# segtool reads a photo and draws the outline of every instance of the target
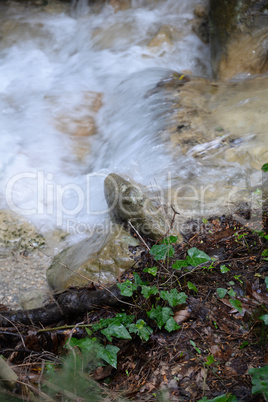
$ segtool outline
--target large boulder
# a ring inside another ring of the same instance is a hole
[[[210,10],[209,14],[212,66],[214,77],[222,79],[229,79],[238,74],[244,73],[253,75],[268,72],[268,49],[267,45],[268,37],[268,3],[261,0],[228,0],[222,1],[214,0],[210,0]]]
[[[178,236],[178,241],[182,241],[182,237],[178,231],[171,226],[171,220],[164,208],[159,201],[159,197],[153,197],[146,188],[133,181],[128,181],[119,175],[112,173],[107,176],[104,183],[105,189],[105,196],[109,209],[110,215],[115,222],[120,223],[125,223],[130,222],[139,233],[143,236],[150,238],[154,240],[158,240],[172,234]]]
[[[51,265],[47,271],[47,277],[49,285],[58,292],[66,289],[71,286],[84,286],[93,281],[102,283],[113,282],[128,268],[132,267],[135,262],[134,258],[137,256],[135,248],[140,243],[119,225],[113,225],[108,232],[99,233],[95,233],[90,237],[68,247],[55,257]],[[132,253],[129,246],[135,247]]]

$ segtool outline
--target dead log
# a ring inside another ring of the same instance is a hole
[[[117,285],[113,285],[112,287],[94,291],[86,288],[78,289],[69,289],[64,292],[54,296],[55,301],[47,304],[44,307],[26,310],[8,311],[1,312],[0,317],[0,327],[6,327],[11,326],[11,323],[20,323],[26,325],[31,325],[44,326],[59,322],[64,319],[80,316],[88,312],[105,306],[114,307],[129,299],[128,297],[122,296]]]

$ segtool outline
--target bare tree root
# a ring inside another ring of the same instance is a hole
[[[69,289],[66,291],[55,296],[55,301],[44,306],[44,307],[33,309],[1,312],[0,317],[0,327],[6,327],[10,326],[10,323],[15,322],[27,325],[36,325],[43,326],[55,323],[67,318],[71,318],[105,306],[115,307],[121,303],[128,304],[125,300],[129,299],[129,298],[122,296],[117,285],[113,285],[112,287],[94,291],[85,288],[79,289]]]

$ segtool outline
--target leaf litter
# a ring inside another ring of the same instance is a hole
[[[108,325],[106,329],[99,328],[97,335],[104,342],[96,358],[87,369],[87,376],[98,382],[99,400],[125,400],[148,401],[162,400],[173,401],[195,401],[212,399],[225,394],[225,400],[265,401],[265,393],[252,394],[259,388],[258,378],[267,383],[268,345],[267,325],[268,295],[267,285],[268,269],[265,251],[268,247],[267,240],[251,228],[243,227],[232,216],[206,220],[198,232],[188,234],[183,244],[174,246],[174,256],[167,241],[158,251],[148,240],[149,251],[145,248],[141,258],[133,269],[125,272],[119,280],[121,284],[128,280],[133,286],[129,291],[131,306],[123,306],[125,312],[134,317],[130,324],[132,340],[124,330],[124,340],[115,337],[119,329]],[[65,345],[72,339],[82,340],[89,334],[91,325],[114,317],[121,312],[117,309],[106,307],[68,321],[60,322],[53,328],[12,324],[7,328],[0,328],[0,353],[14,368],[21,382],[34,387],[30,394],[22,384],[16,391],[18,398],[31,398],[32,393],[42,400],[41,385],[47,381],[50,364],[53,371],[64,359],[67,352]],[[112,365],[102,365],[99,360],[101,356],[107,359],[113,351],[108,349],[113,345],[117,352],[117,365],[114,359]],[[159,288],[166,306],[160,311],[156,306],[158,297],[155,288]],[[76,400],[71,392],[65,393],[59,386],[56,400],[62,400],[60,394],[65,395],[65,400]],[[134,292],[145,284],[154,289],[150,294],[144,286],[143,294]],[[186,296],[179,305],[175,303],[182,291]],[[181,261],[179,269],[171,267],[176,261]],[[156,316],[156,322],[152,321],[147,309],[151,309],[151,316]],[[252,369],[261,369],[259,377]],[[197,265],[193,260],[196,255],[200,260]],[[161,252],[169,255],[166,261]],[[80,400],[91,400],[88,395]],[[168,332],[168,325],[173,325],[172,330]],[[142,282],[137,281],[137,273]],[[108,333],[109,341],[104,335]]]

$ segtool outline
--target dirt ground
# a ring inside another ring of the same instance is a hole
[[[267,326],[259,317],[267,313],[268,305],[268,292],[264,281],[268,274],[268,262],[265,255],[268,244],[264,233],[254,233],[254,227],[243,227],[232,217],[223,216],[202,222],[198,231],[194,231],[194,224],[184,243],[176,246],[174,256],[168,260],[155,261],[148,251],[153,244],[147,242],[141,257],[132,270],[125,273],[118,281],[122,283],[127,279],[132,280],[134,272],[138,273],[143,280],[147,280],[151,287],[155,285],[160,289],[175,289],[188,295],[186,302],[173,308],[174,318],[181,325],[178,330],[170,332],[160,328],[145,314],[157,301],[157,297],[153,295],[146,299],[139,293],[130,299],[131,306],[123,305],[124,311],[146,321],[154,332],[146,343],[137,336],[133,335],[131,340],[113,338],[112,344],[119,348],[117,369],[107,366],[88,369],[87,375],[98,382],[100,391],[105,390],[106,396],[95,400],[178,401],[198,401],[203,398],[211,399],[225,393],[227,402],[235,399],[228,399],[229,394],[235,396],[238,401],[265,401],[263,394],[252,394],[252,381],[249,369],[262,367],[268,364],[268,335]],[[89,324],[96,323],[102,318],[110,318],[123,309],[106,307],[99,309],[75,320],[62,322],[53,328],[40,328],[12,323],[9,328],[0,328],[0,353],[13,367],[22,382],[28,384],[35,396],[36,400],[93,400],[72,395],[63,396],[59,391],[54,399],[46,399],[42,392],[42,384],[46,379],[47,363],[57,364],[64,353],[63,345],[70,336],[81,338],[87,335],[84,328],[74,327],[78,323]],[[178,272],[172,268],[172,262],[185,259],[188,249],[193,247],[203,251],[215,260],[194,268],[187,267]],[[19,387],[12,393],[6,393],[6,398],[21,398],[24,391],[24,400],[31,400],[31,396]],[[158,275],[154,277],[144,272],[144,268],[158,266]],[[220,298],[217,288],[228,290],[225,296]],[[98,335],[105,344],[110,344],[100,330]],[[240,313],[232,303],[232,298],[239,302]],[[197,288],[189,287],[189,282]]]

